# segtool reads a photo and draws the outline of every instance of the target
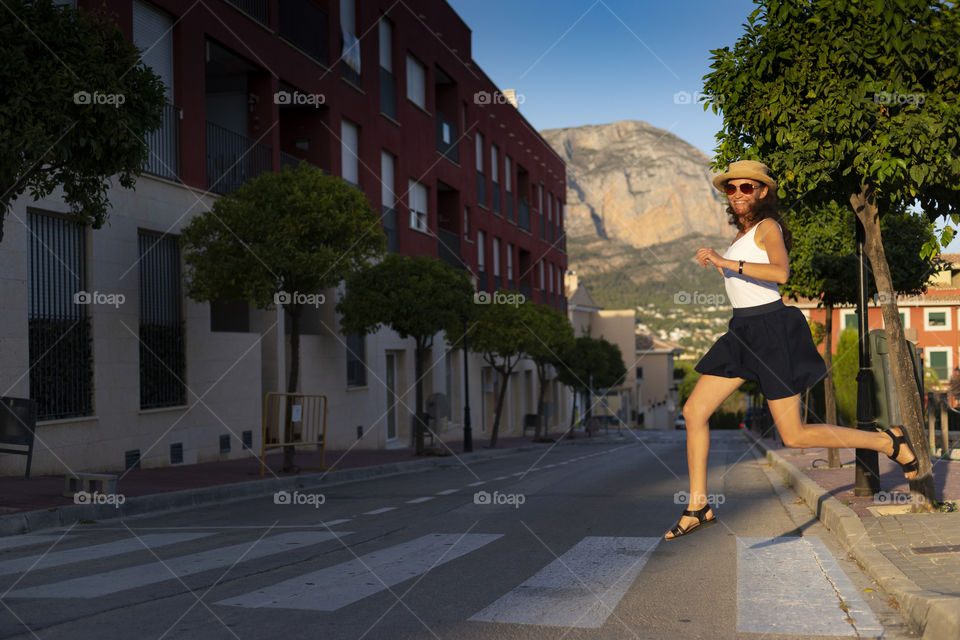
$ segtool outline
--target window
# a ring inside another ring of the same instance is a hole
[[[477,245],[478,267],[478,271],[482,272],[486,271],[485,264],[485,251],[484,247],[485,233],[479,229],[477,232]]]
[[[484,173],[483,147],[483,136],[481,133],[477,132],[475,140],[475,149],[477,172]]]
[[[925,308],[924,313],[925,321],[924,325],[927,331],[945,331],[951,329],[951,325],[949,309],[943,308]]]
[[[398,238],[395,185],[395,156],[384,149],[381,153],[381,181],[382,219],[387,242],[387,252],[398,252]]]
[[[180,284],[180,255],[176,236],[143,230],[138,231],[139,258],[139,282],[140,402],[141,409],[186,405],[184,329]]]
[[[547,270],[548,270],[549,284],[548,292],[553,294],[554,290],[554,283],[553,276],[554,274],[552,265],[548,265]]]
[[[392,60],[393,25],[385,16],[381,16],[378,24],[379,38],[380,96],[381,112],[390,117],[396,119],[397,113],[395,80],[393,75]]]
[[[845,309],[840,311],[841,327],[841,331],[845,329],[852,329],[857,330],[858,324],[858,316],[856,312],[857,311]]]
[[[347,379],[347,387],[361,387],[366,386],[365,343],[365,335],[356,333],[346,336],[346,343]]]
[[[507,243],[507,277],[508,281],[513,281],[513,253],[514,249],[512,243]]]
[[[469,241],[470,232],[469,217],[469,207],[464,207],[463,216],[463,235],[465,239]]]
[[[932,368],[941,381],[948,381],[952,369],[951,356],[950,347],[928,347],[924,350],[928,368]]]
[[[409,180],[409,187],[410,227],[417,230],[426,232],[428,228],[427,211],[427,188],[423,185],[413,180]]]
[[[133,5],[133,40],[135,45],[143,51],[142,62],[161,78],[165,86],[165,96],[168,103],[173,103],[174,74],[173,69],[173,21],[169,15],[150,4],[139,0],[134,0]]]
[[[359,151],[358,142],[359,134],[357,125],[345,119],[341,120],[341,151],[342,173],[343,179],[355,185],[359,186],[358,171],[358,155]]]
[[[340,16],[341,32],[343,40],[342,55],[344,77],[358,85],[361,69],[360,43],[356,35],[355,20],[355,0],[340,0]]]
[[[392,24],[385,16],[381,16],[378,24],[379,34],[379,61],[380,67],[389,73],[392,73]]]
[[[492,209],[494,213],[501,213],[498,165],[498,159],[499,151],[496,145],[491,145],[491,162],[492,202]]]
[[[500,242],[499,238],[495,237],[493,239],[492,251],[493,269],[494,277],[500,277],[500,259],[499,255],[500,251]]]
[[[561,276],[561,270],[558,265],[556,268],[556,273],[557,293],[562,295],[563,291],[563,280]]]
[[[426,71],[424,66],[414,58],[408,54],[406,66],[407,82],[407,98],[422,108],[426,110]]]
[[[90,325],[91,293],[86,291],[86,228],[75,225],[58,215],[28,210],[29,285],[28,290],[28,341],[30,398],[37,403],[37,420],[49,420],[93,414],[93,357]]]
[[[512,191],[511,159],[508,154],[505,158],[505,162],[504,166],[505,172],[504,182],[505,186],[505,191],[509,193]]]
[[[539,263],[539,281],[540,289],[545,289],[545,269],[544,262],[542,259]]]
[[[486,193],[486,187],[484,171],[483,150],[483,135],[478,131],[475,140],[475,158],[477,169],[477,180],[478,202],[481,206],[487,206]]]

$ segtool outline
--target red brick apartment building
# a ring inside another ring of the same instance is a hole
[[[105,8],[168,87],[163,126],[149,140],[153,154],[135,190],[112,189],[111,224],[98,231],[71,228],[64,222],[65,204],[56,196],[37,201],[22,197],[12,209],[23,225],[11,225],[1,247],[0,282],[17,300],[0,323],[0,342],[6,345],[0,376],[12,395],[48,398],[41,407],[34,471],[46,473],[130,465],[159,466],[249,455],[248,446],[258,451],[263,393],[279,389],[288,356],[278,346],[277,313],[235,304],[198,304],[183,296],[177,233],[196,214],[252,177],[303,160],[357,185],[382,215],[390,252],[435,256],[476,275],[478,289],[513,288],[534,301],[565,312],[564,163],[519,111],[510,91],[501,91],[472,59],[470,27],[443,0],[205,0],[76,0],[74,9]],[[387,329],[368,336],[341,337],[331,302],[303,322],[301,391],[329,396],[327,447],[392,447],[409,445],[413,403],[413,346]],[[464,395],[462,354],[436,340],[426,392],[447,394],[452,415],[435,427],[443,440],[460,438]],[[470,404],[475,437],[483,438],[492,420],[495,372],[471,354]],[[534,411],[536,377],[527,363],[512,377],[502,434],[521,433],[524,414]],[[48,310],[60,296],[92,291],[123,293],[125,305],[69,305],[53,319]],[[53,388],[42,376],[23,375],[41,359],[81,368],[69,386]],[[144,349],[164,355],[168,378],[147,388],[139,366]],[[53,322],[81,326],[82,340],[35,335],[31,327]],[[163,344],[146,345],[137,330],[148,318],[168,325]],[[553,425],[563,424],[563,390],[554,383],[548,390]],[[2,457],[0,473],[19,473],[20,461]]]

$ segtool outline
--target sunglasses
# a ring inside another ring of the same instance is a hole
[[[739,185],[739,189],[744,195],[749,195],[760,188],[750,183],[744,183]],[[725,191],[728,196],[735,194],[738,189],[738,185],[734,185],[726,182]]]

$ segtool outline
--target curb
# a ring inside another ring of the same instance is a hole
[[[344,469],[331,475],[329,471],[285,477],[234,483],[159,493],[127,498],[123,504],[117,507],[110,505],[76,504],[0,516],[0,537],[9,536],[72,525],[85,520],[106,521],[194,507],[212,503],[227,503],[270,494],[280,491],[326,487],[407,473],[414,473],[460,462],[483,462],[540,448],[539,443],[504,449],[497,449],[445,456],[433,456],[423,459]],[[555,446],[618,442],[623,438],[605,435],[588,438],[564,439],[557,442]]]
[[[960,598],[944,596],[938,592],[922,589],[906,576],[872,544],[864,545],[861,541],[870,539],[863,524],[854,511],[836,499],[799,469],[765,446],[756,434],[743,429],[744,434],[765,451],[767,461],[791,486],[792,490],[814,510],[818,518],[834,535],[845,551],[859,563],[867,574],[898,602],[902,616],[927,640],[941,640],[945,638],[960,638]]]

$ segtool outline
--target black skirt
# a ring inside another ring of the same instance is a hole
[[[694,369],[702,374],[726,377],[741,377],[758,383],[764,396],[769,400],[785,398],[801,393],[827,375],[825,362],[814,345],[808,323],[800,310],[777,301],[753,307],[735,308],[726,333],[722,335],[697,364]]]

